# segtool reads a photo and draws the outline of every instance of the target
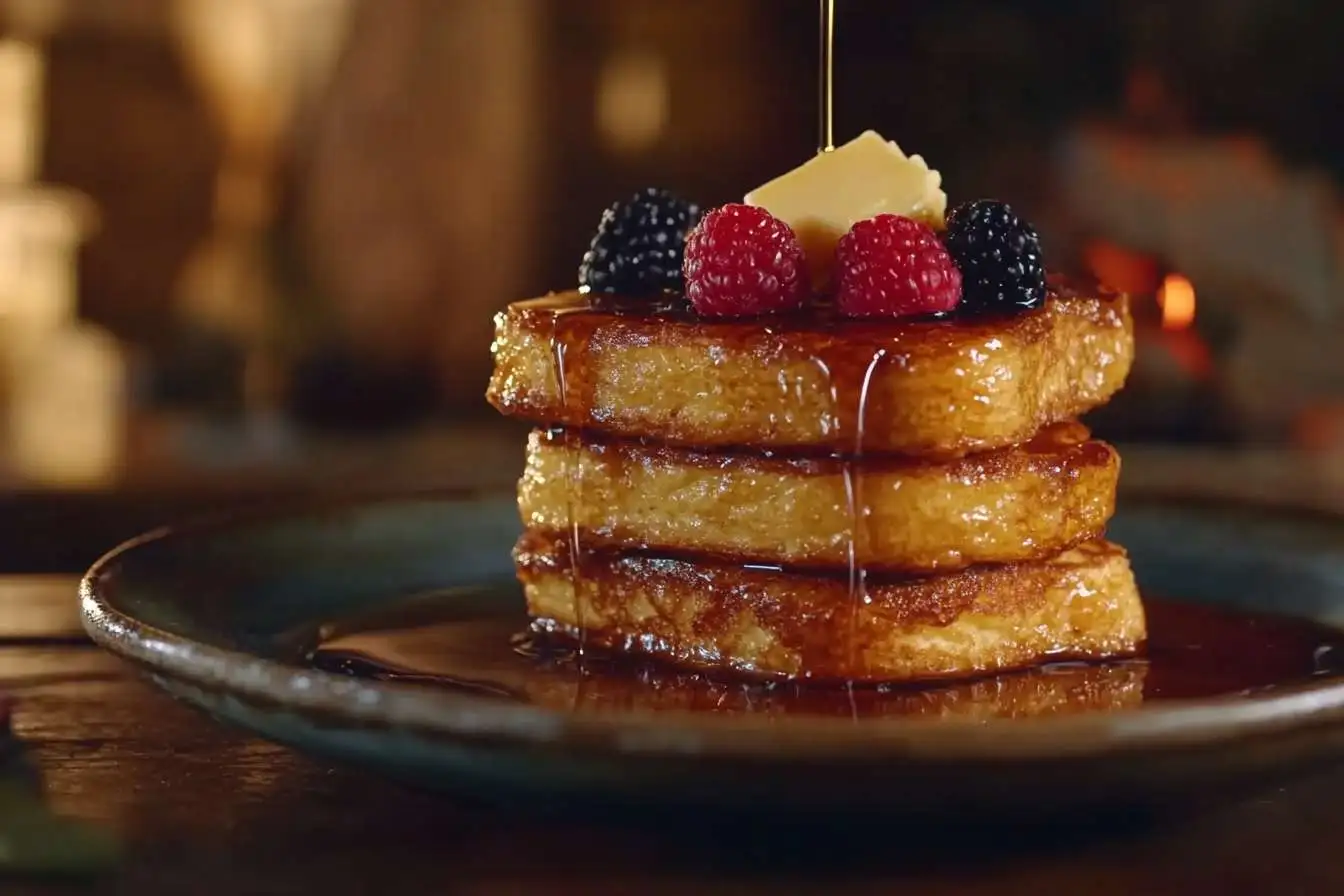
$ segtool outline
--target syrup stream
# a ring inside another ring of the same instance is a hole
[[[855,422],[855,441],[853,457],[845,460],[842,467],[849,524],[847,553],[848,603],[849,618],[846,642],[846,667],[854,671],[858,652],[857,637],[859,614],[866,601],[866,571],[859,547],[859,528],[864,508],[862,481],[862,465],[867,398],[873,370],[885,354],[883,349],[870,360],[860,388],[853,418]],[[835,10],[835,0],[819,0],[819,72],[818,135],[819,153],[834,151],[833,109]],[[843,431],[845,415],[841,407],[842,400],[833,365],[820,356],[813,357],[828,381],[833,424],[838,431]],[[846,690],[852,715],[857,720],[858,710],[853,691],[854,683],[852,677],[847,683]]]
[[[833,61],[835,21],[835,0],[819,0],[820,6],[819,88],[819,107],[818,140],[820,152],[831,152],[834,148],[833,119]]]

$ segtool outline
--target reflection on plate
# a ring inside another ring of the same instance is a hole
[[[317,668],[358,677],[465,691],[528,703],[560,712],[613,713],[669,711],[767,716],[802,715],[872,718],[1013,718],[1137,706],[1142,700],[1146,663],[1139,661],[1104,665],[1060,664],[1049,668],[968,681],[939,683],[921,687],[878,688],[716,680],[699,674],[618,661],[520,642],[517,634],[527,621],[514,611],[471,624],[459,621],[365,631],[330,639],[306,658]]]
[[[1158,600],[1148,601],[1150,640],[1144,658],[1103,664],[1063,663],[977,679],[882,687],[851,687],[792,681],[750,681],[715,678],[553,644],[522,633],[528,622],[517,610],[520,599],[513,588],[497,588],[429,594],[380,607],[371,615],[331,621],[298,642],[321,642],[296,660],[326,671],[381,681],[439,688],[531,704],[556,711],[597,713],[660,712],[847,717],[853,719],[1014,719],[1135,708],[1146,702],[1262,695],[1272,690],[1344,673],[1344,634],[1331,627],[1289,618]]]

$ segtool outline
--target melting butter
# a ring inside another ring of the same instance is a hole
[[[930,169],[920,155],[907,156],[895,142],[888,141],[870,129],[847,143],[823,153],[748,193],[745,199],[746,204],[762,207],[791,226],[802,243],[815,288],[822,288],[828,281],[837,242],[856,222],[885,213],[900,215],[922,221],[937,229],[943,228],[947,202],[938,171]]]

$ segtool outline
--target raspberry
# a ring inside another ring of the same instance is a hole
[[[978,310],[1005,310],[1030,308],[1042,303],[1046,292],[1046,276],[1038,235],[1032,226],[1018,217],[1007,204],[992,200],[979,200],[958,206],[949,217],[945,243],[964,278],[965,300],[968,306]]]
[[[687,297],[699,314],[707,316],[740,317],[799,310],[808,296],[809,284],[803,251],[794,230],[762,208],[740,204],[729,204],[709,212],[688,238],[685,254],[684,271]]]
[[[836,252],[837,274],[836,308],[844,315],[854,317],[872,317],[918,315],[951,311],[961,298],[962,277],[935,233],[923,223],[892,214],[882,214],[858,223],[839,241]]]
[[[596,293],[643,297],[681,291],[682,256],[687,232],[701,216],[699,207],[665,191],[649,188],[625,201],[616,202],[603,213],[598,228],[579,270],[579,284]]]

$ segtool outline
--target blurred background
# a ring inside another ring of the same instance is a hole
[[[119,539],[183,514],[304,494],[405,487],[511,487],[523,451],[519,428],[494,420],[483,401],[492,313],[514,299],[568,287],[602,207],[644,185],[663,185],[708,204],[730,201],[815,151],[816,3],[812,0],[0,0],[0,570],[78,569]],[[1140,360],[1127,393],[1092,421],[1100,434],[1124,444],[1130,486],[1173,489],[1200,475],[1214,487],[1344,507],[1344,205],[1344,70],[1333,58],[1344,33],[1344,5],[1326,0],[1100,0],[1061,5],[1050,0],[838,0],[837,138],[873,127],[941,169],[953,203],[986,195],[1007,198],[1038,223],[1054,266],[1091,272],[1136,294]]]

